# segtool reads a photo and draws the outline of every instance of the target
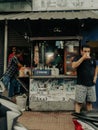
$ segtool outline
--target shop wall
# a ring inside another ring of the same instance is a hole
[[[20,1],[22,0],[16,1],[18,0],[8,0],[10,1],[6,0],[8,1],[0,1],[0,12],[14,12],[18,11],[16,12],[25,11],[31,11],[32,9],[31,10],[32,4],[30,0],[27,1],[25,0]]]
[[[27,42],[22,34],[14,29],[10,27],[9,26],[8,35],[8,46],[21,46],[19,47],[23,46],[26,47],[24,46],[29,46],[29,43]],[[18,27],[17,26],[17,28],[18,28]]]
[[[15,27],[18,28],[17,30],[12,26],[13,27],[9,26],[8,33],[8,54],[7,54],[8,56],[11,52],[12,54],[12,47],[15,47],[23,52],[23,59],[22,64],[28,66],[30,66],[30,61],[31,55],[30,57],[31,52],[30,47],[31,46],[29,42],[25,39],[23,33],[25,32],[22,32],[22,28],[24,27],[21,27],[21,28],[17,26]]]
[[[83,37],[82,44],[85,44],[86,41],[98,41],[98,26],[94,26],[90,29],[82,32]]]

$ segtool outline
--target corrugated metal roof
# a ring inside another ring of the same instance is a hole
[[[17,19],[19,20],[24,19],[28,19],[28,18],[32,20],[41,19],[63,19],[61,18],[70,19],[76,19],[74,18],[83,19],[91,18],[98,19],[98,11],[94,11],[90,10],[91,11],[78,11],[64,12],[34,12],[20,13],[6,14],[0,14],[0,20],[5,20],[5,19],[9,20],[13,20]]]

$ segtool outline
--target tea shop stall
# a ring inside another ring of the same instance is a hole
[[[29,77],[29,108],[34,111],[47,111],[66,110],[74,110],[74,99],[75,95],[76,75],[76,71],[72,69],[71,64],[73,57],[79,53],[79,49],[81,37],[79,36],[76,36],[72,37],[36,37],[30,38],[31,50],[31,74]]]

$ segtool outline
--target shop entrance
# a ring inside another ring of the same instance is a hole
[[[40,20],[42,19],[32,21],[30,20],[14,21],[13,24],[10,29],[14,29],[15,31],[14,36],[12,34],[8,34],[10,35],[9,40],[9,46],[13,46],[13,43],[18,46],[22,45],[22,47],[24,46],[28,48],[29,46],[29,52],[31,52],[31,48],[34,50],[32,52],[35,50],[31,46],[31,41],[33,45],[36,45],[36,42],[39,45],[43,43],[44,40],[44,42],[48,41],[48,45],[54,46],[52,47],[55,48],[54,43],[55,45],[57,40],[57,42],[64,41],[62,42],[68,41],[72,41],[74,39],[73,36],[78,37],[76,36],[87,34],[92,27],[96,25],[92,25],[95,23],[94,20],[77,20],[79,19],[71,20],[64,20],[66,19],[58,20],[52,20],[54,19],[48,20]],[[15,32],[19,32],[18,33],[19,36],[20,34],[21,38],[14,40],[16,39],[12,39],[12,35],[14,37],[17,33]],[[41,56],[41,58],[40,60],[42,65],[42,62],[45,62],[45,57]],[[33,52],[32,54],[33,58],[32,56],[31,62],[30,65],[31,67],[31,64],[34,64],[34,60],[33,62],[34,57]],[[30,39],[29,44],[27,40],[29,36]],[[70,75],[70,73],[68,70],[67,74]],[[69,37],[70,35],[70,38],[66,39],[66,37]],[[89,40],[86,38],[84,38],[84,40]],[[66,73],[66,70],[64,68],[65,73],[64,74]],[[84,42],[85,44],[85,41],[82,41],[82,43]],[[31,54],[30,53],[30,58],[31,58]],[[10,26],[12,23],[11,21]],[[23,27],[22,28],[22,29],[19,28]],[[24,38],[28,37],[27,38],[27,39]],[[46,39],[43,38],[47,37],[46,38]],[[23,41],[21,39],[22,37]],[[15,41],[19,40],[18,41],[18,42]],[[67,64],[69,62],[68,60]],[[65,51],[60,51],[63,52]],[[96,19],[95,21],[97,21]],[[68,69],[70,69],[69,67]],[[71,38],[73,39],[70,39]],[[54,44],[51,44],[52,43]]]

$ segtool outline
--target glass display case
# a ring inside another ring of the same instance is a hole
[[[74,75],[78,75],[76,73],[76,70],[72,68],[72,61],[74,57],[78,54],[79,54],[79,41],[67,41],[66,45],[65,43],[64,54],[64,74],[67,75],[72,75],[70,76]]]
[[[33,42],[31,52],[31,57],[32,75],[35,76],[40,76],[59,75],[63,75],[76,76],[76,71],[72,69],[71,64],[73,57],[79,53],[79,40],[48,40],[44,41],[46,40],[37,41],[37,40]]]

